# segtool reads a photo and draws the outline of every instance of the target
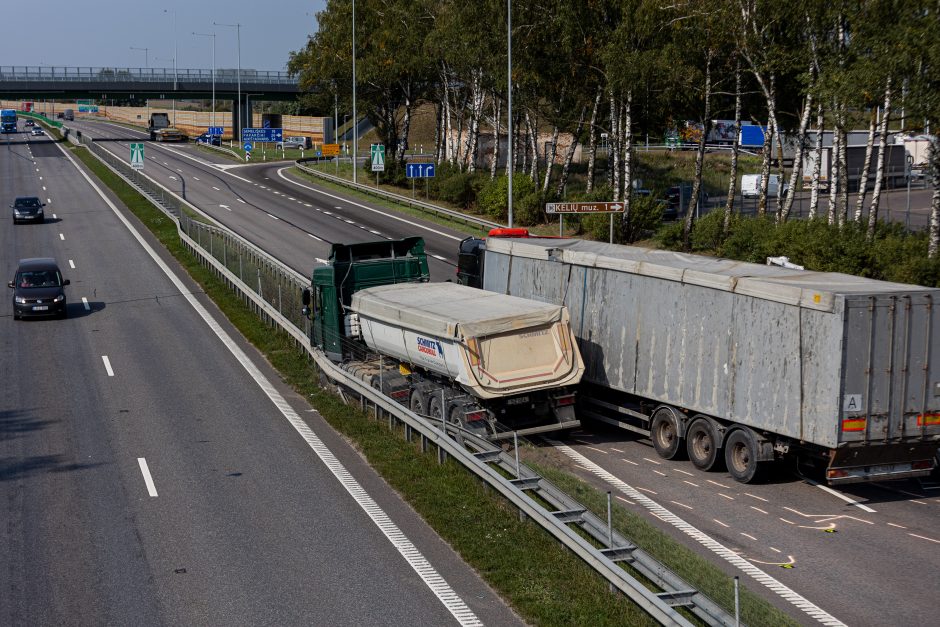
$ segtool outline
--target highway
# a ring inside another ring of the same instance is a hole
[[[0,178],[6,204],[16,195],[40,195],[46,202],[47,223],[13,226],[8,213],[0,225],[3,274],[10,279],[20,257],[54,256],[70,282],[68,319],[14,321],[9,303],[0,314],[0,375],[4,383],[0,409],[0,625],[320,624],[355,625],[521,624],[516,616],[486,585],[301,398],[285,387],[259,354],[243,340],[137,222],[104,199],[61,148],[47,138],[21,134],[0,136]],[[210,185],[227,181],[254,204],[264,196],[251,185],[230,177],[205,181]],[[318,244],[306,235],[293,240],[293,263],[308,266],[301,242]],[[240,223],[266,237],[283,238],[282,232],[262,229],[265,217]]]
[[[640,512],[654,524],[722,566],[731,574],[741,574],[740,560],[774,578],[778,584],[765,585],[744,573],[742,581],[789,613],[811,623],[809,616],[785,599],[790,589],[837,619],[852,625],[885,625],[885,607],[890,607],[893,624],[927,624],[933,621],[936,599],[940,597],[940,532],[936,523],[940,509],[940,485],[914,481],[843,487],[831,492],[782,468],[769,483],[751,486],[735,483],[726,472],[700,473],[690,463],[660,460],[649,444],[624,431],[590,428],[561,444],[546,446],[542,452],[604,490],[613,489],[621,503]],[[437,280],[452,275],[459,232],[405,216],[396,216],[367,202],[353,201],[300,180],[289,172],[290,163],[236,165],[225,157],[189,146],[148,144],[147,174],[185,195],[189,201],[302,273],[326,258],[329,242],[361,241],[371,236],[396,237],[423,235],[433,256],[432,276]],[[730,555],[718,554],[628,496],[606,473],[637,490],[728,549]],[[115,139],[104,143],[123,157],[128,152],[127,137],[141,138],[145,134],[108,123],[83,121],[74,125],[91,134]]]

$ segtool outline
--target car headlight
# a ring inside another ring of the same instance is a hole
[[[66,299],[65,298],[64,294],[60,294],[54,298],[54,303],[58,303],[63,301]]]
[[[18,304],[26,304],[26,299],[23,297],[15,297],[15,302]]]

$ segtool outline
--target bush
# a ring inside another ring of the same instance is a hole
[[[504,176],[499,176],[494,179],[488,179],[483,185],[477,197],[477,205],[480,212],[496,221],[505,222],[508,218],[508,178]],[[527,175],[520,173],[515,173],[513,177],[513,191],[514,223],[520,211],[530,217],[532,199],[527,197],[537,193],[534,182]]]
[[[646,238],[653,234],[662,222],[664,208],[662,203],[651,196],[639,196],[631,199],[630,213],[627,220],[621,220],[621,235],[620,240],[625,243],[631,243],[641,239]]]
[[[708,213],[698,219],[693,225],[693,229],[691,235],[691,245],[693,251],[718,251],[722,248],[724,213],[722,210],[716,210]],[[680,225],[684,222],[680,220]]]

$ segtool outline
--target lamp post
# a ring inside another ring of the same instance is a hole
[[[241,76],[240,57],[240,23],[232,24],[226,24],[213,22],[213,25],[220,26],[232,27],[236,28],[237,42],[237,97],[238,101],[236,106],[239,113],[239,117],[241,117],[240,105],[241,101],[240,74]],[[234,118],[233,121],[233,134],[239,141],[241,138],[239,129],[234,128]],[[244,126],[244,118],[242,121],[242,126]],[[246,111],[247,109],[247,102],[246,104]]]
[[[353,152],[352,167],[353,165],[353,183],[357,185],[357,164],[358,142],[358,125],[356,95],[356,46],[355,23],[355,0],[352,0],[352,86],[354,131]]]
[[[178,52],[177,25],[177,14],[175,8],[172,13],[173,17],[174,47],[173,63],[174,73],[174,84],[173,88],[174,92],[173,105],[173,126],[176,127],[176,103],[175,92],[177,91],[178,83],[178,62],[177,64]],[[164,9],[163,13],[169,13],[169,9]]]
[[[513,228],[513,177],[514,173],[513,152],[512,98],[512,66],[511,51],[512,47],[511,34],[511,0],[507,0],[507,65],[508,69],[507,76],[507,98],[508,110],[507,114],[508,128],[507,142],[508,152],[508,227]]]
[[[215,127],[215,113],[216,105],[215,82],[216,71],[215,50],[216,33],[209,34],[193,32],[193,36],[203,36],[212,38],[212,103],[211,126]]]
[[[145,51],[145,68],[149,68],[149,48],[143,47],[138,47],[130,46],[131,50]]]

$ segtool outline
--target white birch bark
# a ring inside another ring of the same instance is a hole
[[[891,113],[892,91],[892,77],[888,76],[884,96],[884,108],[881,123],[879,142],[879,156],[875,182],[869,212],[867,230],[867,238],[870,240],[874,238],[878,215],[879,205],[882,187],[884,183],[887,158],[887,147],[888,125]]]
[[[442,161],[442,156],[444,153],[444,145],[445,129],[443,128],[444,120],[443,115],[444,107],[443,103],[439,103],[436,108],[435,149],[435,163],[440,165]]]
[[[928,152],[928,169],[931,175],[931,180],[934,190],[932,196],[929,223],[928,252],[928,258],[935,259],[940,249],[940,135],[934,135],[930,141]]]
[[[609,94],[610,106],[610,114],[611,128],[608,139],[608,150],[607,154],[608,170],[608,179],[612,192],[612,201],[619,201],[620,178],[619,141],[619,119],[620,115],[619,108],[611,87]]]
[[[559,133],[559,127],[554,125],[548,153],[546,160],[546,168],[542,185],[542,193],[543,197],[546,195],[550,184],[554,160],[556,155]]]
[[[482,83],[483,70],[479,68],[473,71],[471,117],[468,133],[466,155],[467,170],[471,173],[475,172],[476,168],[476,160],[477,148],[479,141],[480,120],[483,112],[484,98]]]
[[[597,144],[597,129],[596,124],[601,100],[603,93],[603,89],[599,86],[597,89],[593,105],[589,126],[589,142],[588,155],[586,191],[589,195],[593,190],[595,175]]]
[[[842,102],[837,117],[839,126],[838,128],[840,149],[839,158],[839,171],[841,184],[838,191],[837,200],[838,220],[839,226],[843,225],[847,222],[848,214],[848,188],[850,180],[847,161],[848,147],[846,127],[846,106]]]
[[[405,96],[404,111],[399,135],[398,148],[396,152],[396,158],[399,163],[403,163],[405,154],[408,148],[408,138],[410,130],[412,107],[412,103],[409,97]]]
[[[728,190],[725,208],[722,233],[725,237],[730,229],[731,218],[734,210],[734,200],[737,189],[737,175],[740,146],[741,114],[742,103],[741,92],[741,82],[740,59],[736,62],[735,79],[735,133],[732,150]]]
[[[758,215],[763,217],[766,213],[767,207],[767,192],[769,185],[770,165],[772,146],[773,127],[769,119],[764,136],[764,141],[762,155],[760,186],[758,201]]]
[[[816,218],[818,209],[820,180],[822,161],[824,126],[824,111],[822,102],[817,103],[817,131],[814,152],[814,163],[812,176],[810,206],[808,219],[812,220]]]
[[[871,160],[876,132],[876,111],[872,110],[870,118],[870,122],[863,168],[860,174],[856,205],[854,216],[855,221],[861,221],[864,202],[866,196]]]
[[[704,161],[706,139],[710,131],[711,117],[711,70],[712,50],[708,50],[706,61],[704,100],[703,131],[700,137],[696,156],[695,171],[690,202],[688,208],[688,213],[684,220],[683,235],[686,250],[691,249],[691,235],[702,184],[702,173]]]
[[[624,105],[624,115],[623,122],[621,126],[623,137],[623,179],[625,183],[623,196],[624,212],[622,215],[622,224],[624,228],[628,227],[631,220],[632,180],[632,168],[633,162],[632,158],[633,146],[632,123],[632,90],[628,90],[626,94]]]
[[[537,184],[538,182],[538,165],[539,161],[538,146],[538,127],[537,120],[533,120],[529,110],[525,115],[527,134],[531,156],[529,175],[532,181]]]
[[[779,215],[779,222],[785,222],[789,217],[793,204],[797,188],[797,182],[802,170],[802,164],[806,146],[806,138],[807,132],[813,100],[812,90],[808,90],[803,110],[797,140],[797,151],[794,157],[794,164],[791,172],[788,189],[785,201]]]
[[[498,160],[500,152],[500,128],[501,100],[495,92],[491,94],[493,113],[492,125],[493,129],[493,145],[490,169],[490,180],[495,179],[498,168]]]
[[[582,107],[577,126],[571,142],[567,148],[565,154],[562,168],[558,183],[556,187],[555,194],[555,198],[562,198],[570,171],[570,167],[575,153],[579,144],[579,139],[583,129],[586,107]]]
[[[830,156],[829,196],[828,217],[828,223],[831,225],[837,223],[837,196],[839,187],[841,182],[839,168],[841,153],[840,136],[836,122],[833,132],[832,146]],[[836,102],[833,108],[834,113],[839,108]]]

